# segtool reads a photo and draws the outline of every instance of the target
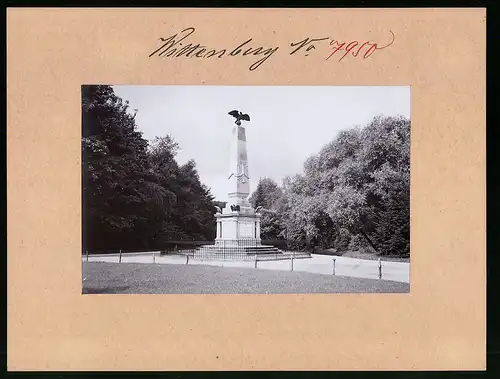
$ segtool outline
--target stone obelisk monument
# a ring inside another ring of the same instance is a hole
[[[250,193],[250,179],[248,165],[247,145],[245,128],[241,124],[241,120],[250,121],[249,116],[237,111],[233,111],[228,113],[237,119],[232,130],[230,146],[230,169],[228,175],[228,202],[223,211],[216,212],[217,230],[215,245],[225,244],[224,246],[232,245],[239,246],[249,246],[249,244],[260,245],[260,215],[252,207],[248,200]]]

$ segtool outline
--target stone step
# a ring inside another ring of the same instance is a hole
[[[271,245],[243,246],[238,247],[236,246],[226,246],[206,245],[195,249],[194,255],[200,254],[206,258],[212,254],[214,259],[220,259],[229,260],[236,259],[252,260],[256,258],[258,260],[276,260],[291,259],[293,255],[293,259],[311,258],[310,254],[306,252],[298,252],[292,253],[288,252],[284,252],[278,248]]]
[[[246,253],[249,254],[257,254],[261,255],[266,254],[283,254],[283,252],[277,249],[276,250],[272,249],[269,249],[265,250],[247,250]]]
[[[205,245],[200,247],[200,248],[211,249],[238,249],[243,250],[247,249],[256,250],[275,249],[279,249],[271,245],[249,245],[245,246],[229,245]]]
[[[209,245],[207,246],[203,246],[196,249],[196,250],[213,251],[226,251],[231,252],[229,251],[250,252],[254,252],[281,251],[277,248],[272,246],[244,246],[239,247],[235,246],[219,246]]]

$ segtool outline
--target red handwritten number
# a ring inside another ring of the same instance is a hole
[[[333,39],[330,43],[330,45],[333,45],[335,43],[339,46],[335,49],[333,51],[328,57],[327,60],[331,58],[335,53],[344,47],[345,43],[343,43],[339,44],[338,41],[334,40]]]
[[[358,42],[356,41],[351,41],[346,47],[345,51],[346,51],[344,55],[343,55],[339,61],[340,62],[344,57],[350,53],[352,49],[356,47],[358,44]],[[353,43],[354,45],[351,48],[351,46]]]
[[[373,44],[364,55],[363,58],[365,59],[372,55],[373,53],[377,48],[377,44]]]
[[[360,46],[355,54],[353,52],[353,56],[356,57],[357,57],[362,48],[366,45],[370,43],[367,41],[365,42]]]
[[[331,54],[325,59],[329,60],[334,54],[343,49],[345,52],[339,60],[339,62],[343,60],[350,52],[353,57],[357,57],[368,45],[368,49],[363,53],[363,60],[369,57],[377,50],[381,50],[386,48],[393,44],[395,39],[395,35],[392,31],[388,31],[392,34],[392,39],[386,46],[379,47],[377,43],[372,43],[368,41],[359,46],[358,41],[351,41],[346,46],[346,42],[342,42],[332,39],[329,44],[333,46]]]

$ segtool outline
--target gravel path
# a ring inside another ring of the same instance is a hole
[[[378,262],[374,260],[366,260],[336,256],[336,257],[322,255],[312,254],[311,258],[299,259],[294,259],[294,272],[305,272],[309,273],[331,275],[333,270],[333,258],[336,262],[336,267],[335,271],[338,276],[343,276],[373,279],[378,279],[379,275]],[[123,254],[121,263],[151,263],[175,265],[186,263],[186,256],[178,255],[159,255],[152,252],[139,252],[141,253]],[[406,283],[410,283],[410,264],[402,262],[392,262],[382,261],[382,278],[385,280],[402,282]],[[189,260],[189,265],[206,265],[224,267],[254,268],[255,261],[225,261],[214,259],[193,259],[192,256]],[[291,263],[290,259],[283,260],[270,260],[258,261],[258,268],[262,269],[290,271]],[[89,262],[104,262],[117,263],[120,261],[119,254],[109,254],[105,255],[93,255],[89,256]],[[87,257],[82,257],[82,261],[86,261]]]
[[[82,262],[83,294],[123,293],[134,294],[244,294],[313,293],[362,293],[366,292],[393,293],[409,293],[409,284],[391,281],[317,274],[302,272],[279,271],[237,267],[216,267],[212,266],[128,263]]]

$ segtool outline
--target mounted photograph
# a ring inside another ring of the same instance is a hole
[[[82,85],[82,294],[273,294],[342,293],[410,293],[410,86],[193,86]]]

